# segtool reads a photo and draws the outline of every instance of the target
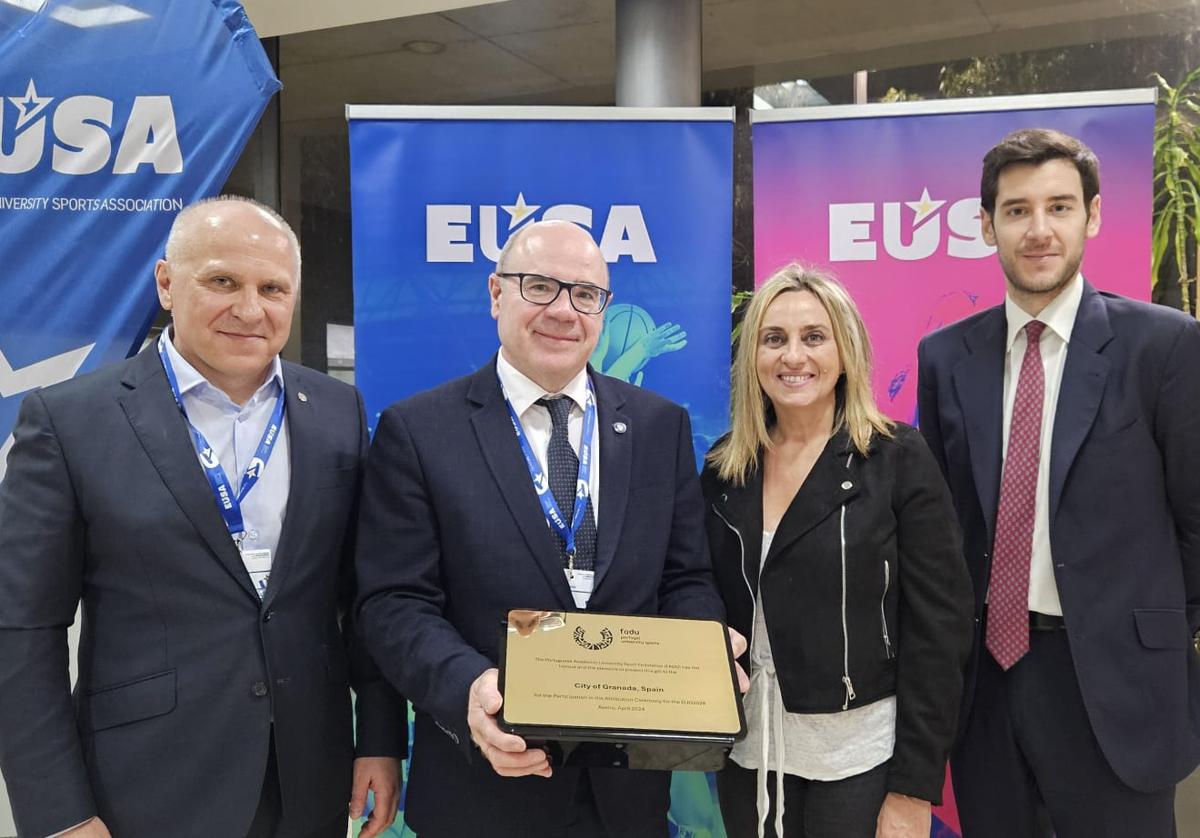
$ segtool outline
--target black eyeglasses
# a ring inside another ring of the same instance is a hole
[[[588,283],[570,283],[551,277],[530,273],[497,273],[497,276],[518,280],[522,298],[529,303],[545,306],[552,304],[565,288],[568,292],[569,302],[578,313],[593,315],[601,313],[613,296],[609,290]]]

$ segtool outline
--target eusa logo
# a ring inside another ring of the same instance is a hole
[[[940,251],[945,239],[945,254],[953,258],[978,259],[991,256],[996,250],[983,240],[980,225],[980,199],[974,196],[954,201],[943,213],[942,208],[949,201],[932,199],[925,187],[917,201],[891,201],[879,204],[873,202],[831,203],[828,207],[828,245],[829,261],[875,261],[878,257],[878,245],[882,244],[887,256],[902,261],[915,261],[925,259]],[[943,216],[949,236],[943,237]],[[903,213],[902,206],[912,211],[908,214]],[[912,220],[904,221],[907,214]]]
[[[634,204],[613,204],[602,213],[581,204],[561,204],[544,207],[526,202],[521,191],[512,205],[426,204],[426,263],[474,263],[477,249],[489,261],[496,261],[508,236],[530,219],[568,221],[576,223],[590,231],[600,228],[599,247],[607,262],[614,263],[625,256],[637,263],[657,263],[656,254],[641,206]],[[506,229],[501,230],[500,210],[508,215]]]
[[[171,97],[164,95],[135,96],[127,113],[118,109],[113,100],[93,95],[78,95],[62,98],[40,95],[34,80],[30,78],[24,96],[0,97],[0,175],[20,174],[33,170],[43,161],[49,148],[52,171],[66,175],[87,175],[102,171],[117,175],[135,174],[143,165],[152,166],[156,174],[177,174],[183,171],[183,158],[178,139],[175,114]]]
[[[606,628],[602,628],[600,634],[601,639],[597,642],[590,641],[587,639],[585,630],[582,626],[578,626],[574,629],[573,638],[576,644],[591,651],[598,651],[609,647],[613,641],[613,635],[610,629]]]
[[[210,447],[206,447],[200,452],[200,457],[203,467],[210,469],[214,469],[219,466],[219,461],[214,450]]]

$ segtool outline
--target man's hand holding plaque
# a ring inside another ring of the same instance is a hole
[[[500,729],[495,718],[502,706],[503,698],[498,688],[498,669],[492,668],[482,673],[473,683],[469,691],[467,720],[473,740],[498,775],[509,777],[516,777],[532,775],[550,778],[552,771],[546,752],[539,748],[530,748],[522,737],[506,733]]]

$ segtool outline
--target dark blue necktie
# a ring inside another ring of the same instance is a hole
[[[571,524],[575,502],[579,465],[578,458],[570,443],[568,433],[568,419],[571,403],[570,398],[562,397],[553,399],[541,399],[536,402],[549,411],[552,423],[552,431],[547,453],[547,464],[550,489],[564,520]],[[576,551],[573,566],[576,570],[593,570],[596,551],[597,531],[590,497],[584,511],[584,519],[576,532],[575,541]],[[553,532],[564,567],[568,565],[565,539]]]

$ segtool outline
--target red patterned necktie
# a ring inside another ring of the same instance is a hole
[[[1029,649],[1028,594],[1045,386],[1039,342],[1046,325],[1034,319],[1025,326],[1027,344],[1021,365],[1011,418],[1009,438],[1000,491],[987,602],[986,647],[1003,670],[1009,670]]]

